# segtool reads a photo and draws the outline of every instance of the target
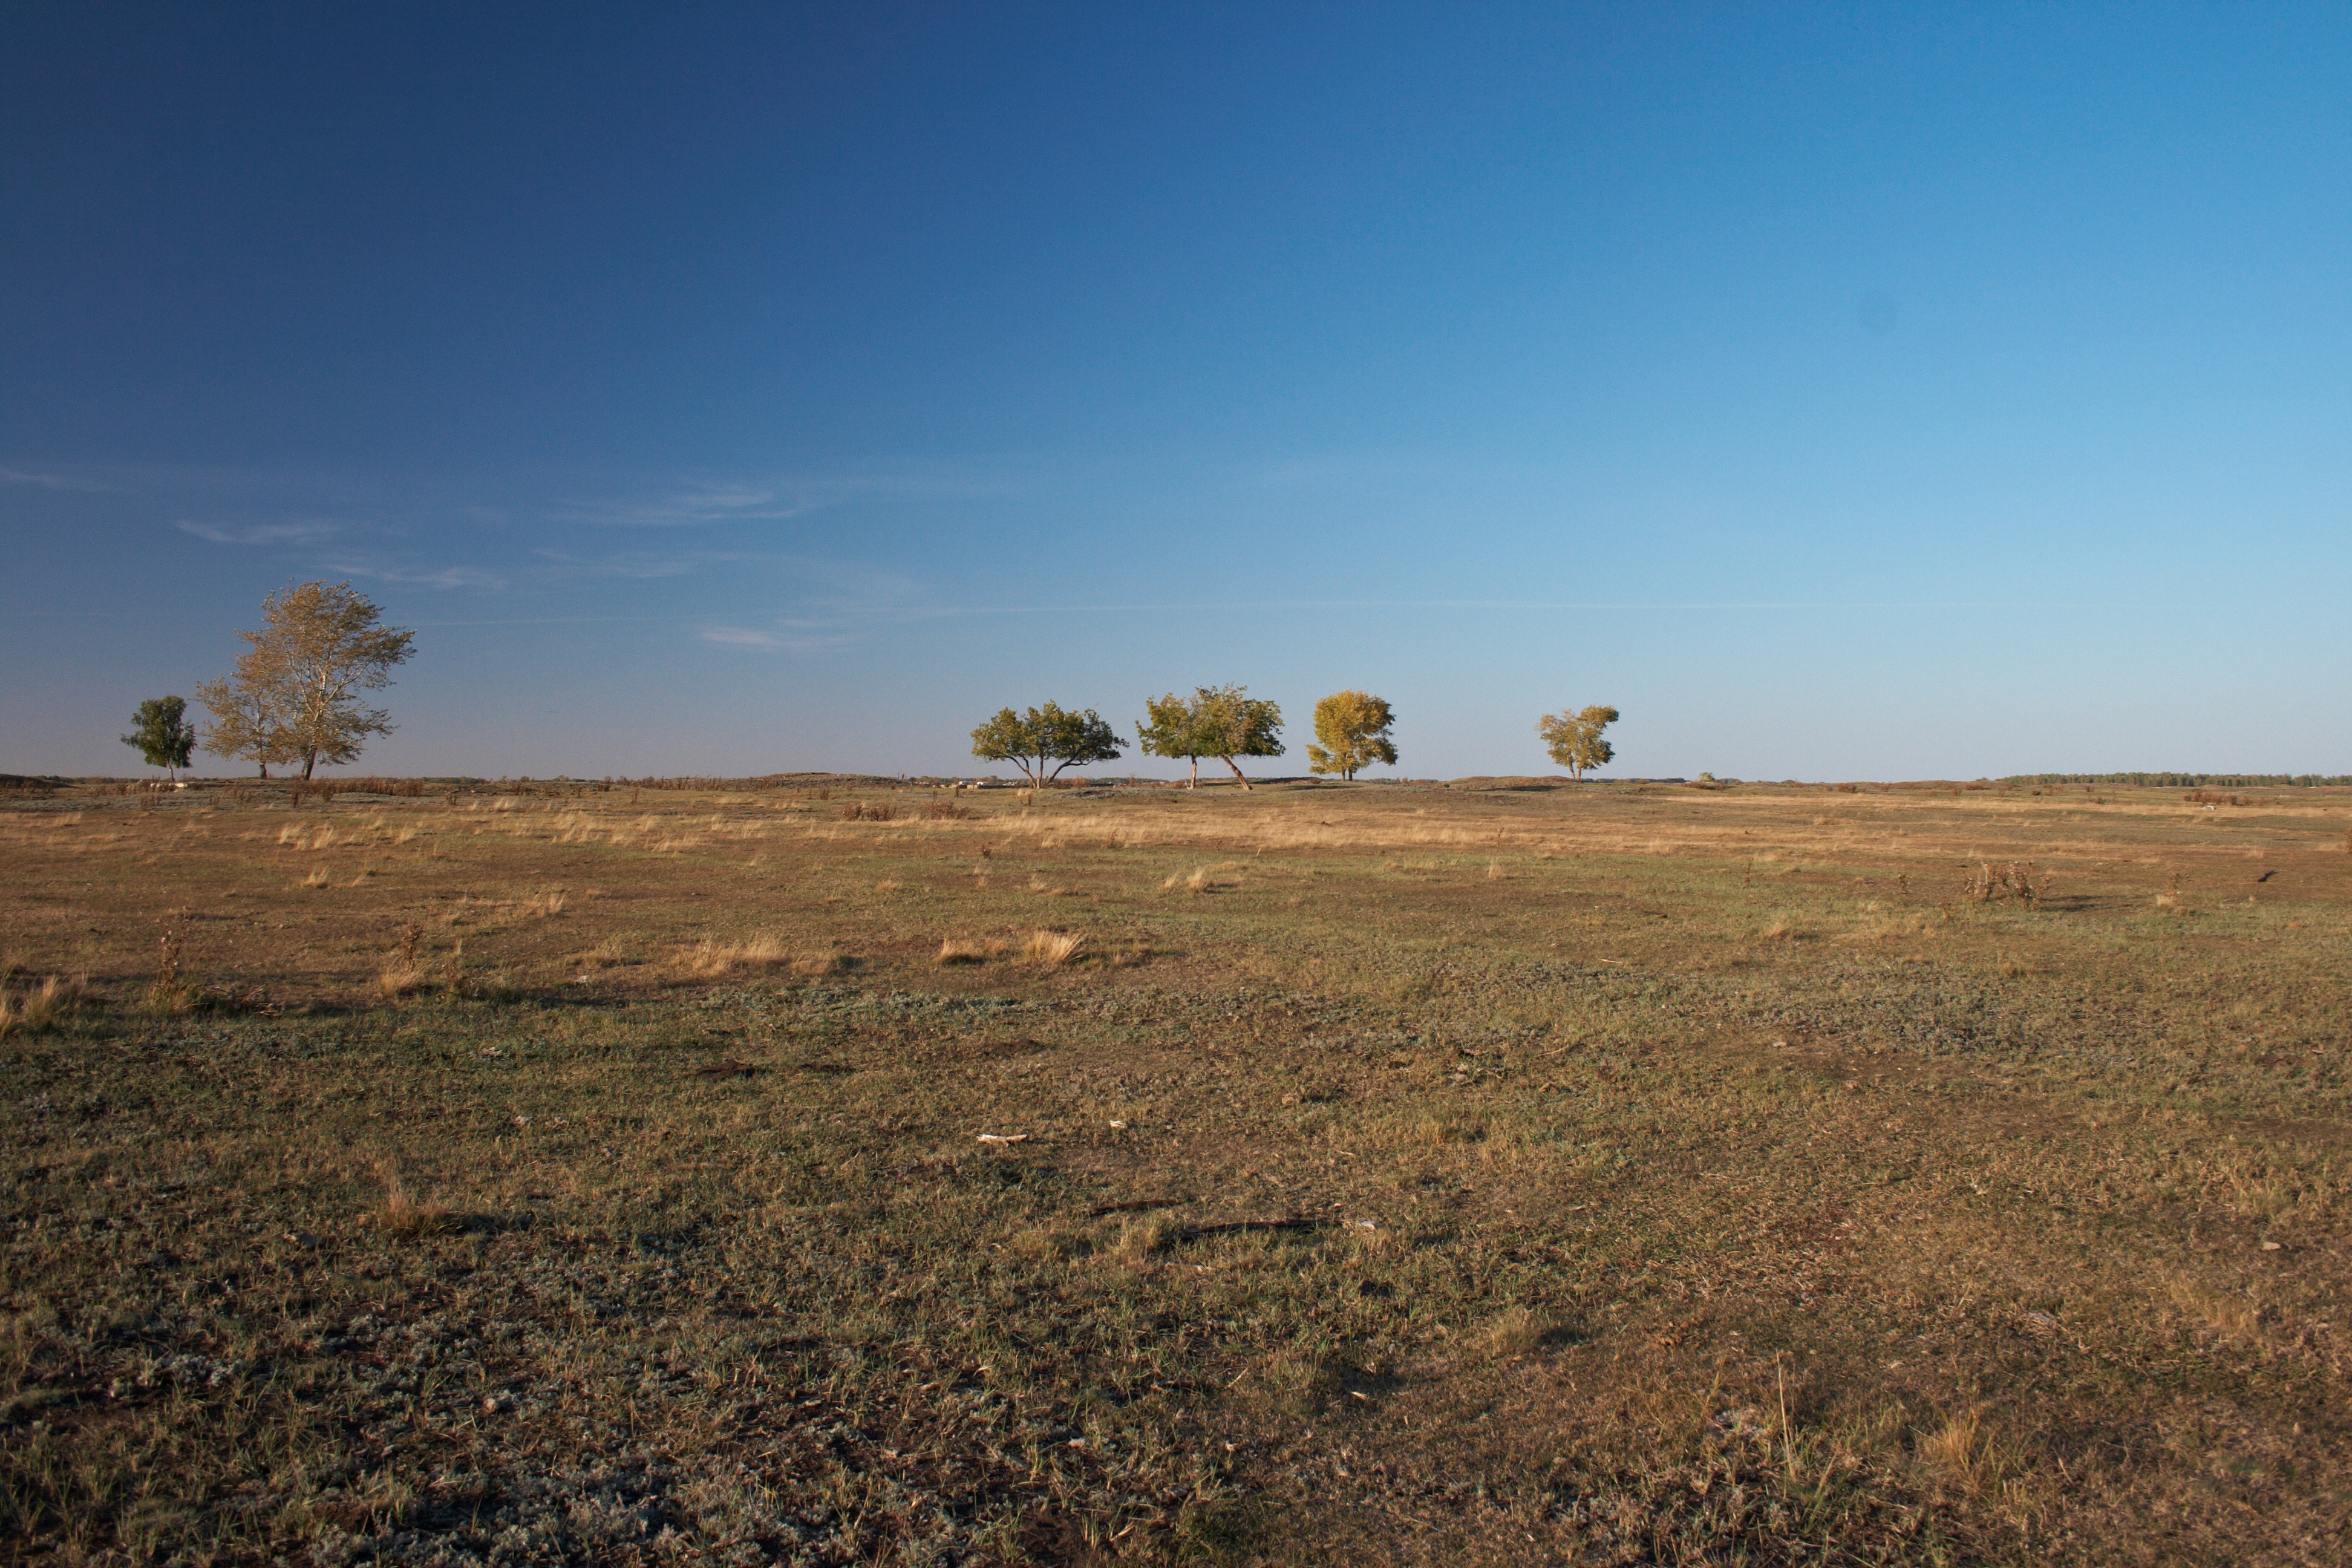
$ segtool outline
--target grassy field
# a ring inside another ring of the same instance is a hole
[[[0,1552],[63,1562],[1517,1563],[2341,1563],[2352,1554],[2345,1002],[2352,973],[2352,792],[1533,784],[960,792],[840,782],[732,792],[530,785],[291,804],[282,787],[27,795],[0,805]]]

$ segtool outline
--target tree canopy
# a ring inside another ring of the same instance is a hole
[[[1249,699],[1244,686],[1228,685],[1215,688],[1200,687],[1189,700],[1171,694],[1147,701],[1148,721],[1137,724],[1139,737],[1145,753],[1188,760],[1192,765],[1191,784],[1197,785],[1197,760],[1206,755],[1225,762],[1245,791],[1252,787],[1235,761],[1236,757],[1282,755],[1280,707],[1270,700]]]
[[[412,657],[414,631],[383,626],[380,608],[345,582],[293,584],[265,597],[263,629],[237,633],[250,646],[230,675],[199,685],[196,695],[214,719],[201,744],[215,754],[256,761],[265,777],[270,762],[300,763],[307,780],[320,762],[341,764],[357,758],[369,737],[393,732],[386,710],[362,706],[359,694],[389,686],[392,668]]]
[[[1318,743],[1308,747],[1311,772],[1319,774],[1338,773],[1350,781],[1361,768],[1375,763],[1394,765],[1398,755],[1389,733],[1395,719],[1388,700],[1360,690],[1346,690],[1328,696],[1317,703],[1314,723]]]
[[[1117,760],[1125,742],[1093,709],[1080,712],[1066,710],[1050,700],[1041,708],[1030,707],[1024,715],[1008,706],[972,731],[972,754],[985,761],[1010,761],[1018,765],[1033,785],[1049,782],[1068,765]]]
[[[185,700],[175,694],[143,700],[133,714],[133,732],[121,737],[122,742],[138,750],[148,765],[167,768],[175,782],[177,768],[189,765],[197,733],[194,724],[185,720]]]
[[[1188,762],[1192,766],[1188,787],[1197,786],[1197,760],[1205,753],[1193,702],[1178,697],[1172,692],[1160,699],[1146,699],[1147,718],[1136,725],[1143,753]]]
[[[1567,711],[1542,717],[1536,725],[1554,763],[1570,770],[1571,777],[1580,781],[1587,770],[1605,765],[1613,759],[1613,746],[1602,737],[1602,730],[1621,718],[1618,709],[1603,705],[1591,705],[1573,713]]]

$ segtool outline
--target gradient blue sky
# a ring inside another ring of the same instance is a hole
[[[0,771],[137,773],[119,736],[138,700],[225,670],[265,591],[291,578],[350,576],[420,637],[390,700],[402,728],[362,764],[396,773],[969,772],[968,729],[998,705],[1055,699],[1130,725],[1149,693],[1233,679],[1285,705],[1298,772],[1314,699],[1349,685],[1391,697],[1408,774],[1549,771],[1532,721],[1561,705],[1617,704],[1620,773],[1891,778],[2134,767],[2352,772],[2352,12],[2340,7],[1457,6],[13,6],[0,31]]]

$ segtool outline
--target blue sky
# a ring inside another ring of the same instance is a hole
[[[1315,698],[1350,686],[1389,696],[1407,774],[1548,772],[1532,724],[1560,706],[1618,705],[1619,773],[1892,778],[2132,767],[2351,772],[2352,12],[2321,7],[1345,6],[10,7],[0,47],[0,771],[132,773],[131,708],[226,668],[266,591],[292,578],[351,578],[420,636],[365,768],[503,774],[971,770],[967,731],[996,706],[1055,699],[1131,725],[1148,694],[1234,680],[1284,704],[1298,772]]]

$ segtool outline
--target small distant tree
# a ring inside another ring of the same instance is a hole
[[[1586,770],[1604,766],[1613,759],[1613,746],[1602,737],[1602,730],[1621,718],[1618,709],[1603,705],[1592,705],[1572,714],[1567,711],[1539,719],[1537,727],[1554,763],[1570,770],[1572,778],[1580,781]]]
[[[320,761],[338,765],[356,759],[369,737],[393,732],[386,710],[362,707],[359,695],[391,684],[391,669],[412,656],[414,631],[383,626],[380,608],[345,582],[291,584],[264,598],[264,628],[237,634],[251,646],[228,676],[199,685],[196,696],[215,719],[201,744],[216,754],[257,761],[265,778],[269,762],[300,762],[306,781]]]
[[[1031,707],[1024,715],[1008,707],[972,731],[972,753],[984,761],[1014,762],[1033,785],[1050,783],[1066,766],[1116,760],[1126,743],[1093,709],[1079,712],[1066,710],[1050,701],[1042,708]]]
[[[1170,694],[1159,700],[1147,700],[1147,721],[1137,724],[1139,738],[1146,753],[1187,760],[1192,767],[1187,787],[1197,787],[1197,761],[1205,755],[1225,762],[1245,792],[1252,787],[1234,759],[1241,756],[1278,756],[1285,751],[1279,734],[1283,723],[1278,705],[1269,700],[1248,699],[1245,687],[1229,685],[1217,688],[1199,688],[1190,700]]]
[[[1189,762],[1188,788],[1197,788],[1198,759],[1208,752],[1201,734],[1196,704],[1171,693],[1160,699],[1147,699],[1147,719],[1137,725],[1139,743],[1143,753]]]
[[[1395,720],[1388,700],[1360,690],[1346,690],[1325,697],[1316,705],[1315,730],[1319,744],[1309,744],[1310,771],[1318,774],[1338,773],[1351,781],[1360,768],[1375,763],[1394,765],[1398,755],[1389,732]]]
[[[194,726],[184,719],[185,700],[176,694],[143,700],[135,711],[133,732],[121,737],[122,742],[138,750],[148,765],[165,767],[175,783],[177,768],[189,765],[196,737]]]

